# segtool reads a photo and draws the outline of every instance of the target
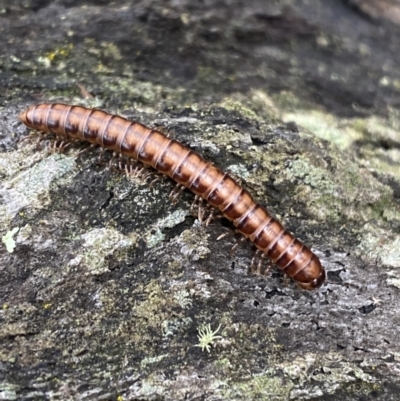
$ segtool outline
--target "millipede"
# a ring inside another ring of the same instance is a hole
[[[177,141],[168,137],[159,131],[151,129],[139,123],[96,109],[90,109],[79,106],[55,103],[33,105],[20,114],[19,118],[28,128],[47,133],[53,133],[67,141],[82,141],[108,149],[151,167],[160,173],[169,177],[183,188],[187,188],[210,205],[219,210],[224,217],[231,221],[238,231],[254,244],[263,257],[268,256],[281,270],[295,281],[303,289],[311,290],[319,287],[325,282],[325,271],[316,255],[293,235],[283,227],[281,223],[271,216],[266,209],[256,201],[249,192],[240,185],[229,175],[211,163],[203,159],[199,154]]]

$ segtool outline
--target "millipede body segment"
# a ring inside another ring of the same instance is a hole
[[[28,108],[19,117],[24,124],[35,130],[54,133],[64,138],[89,142],[125,155],[152,167],[188,189],[205,200],[214,207],[219,209],[222,214],[233,223],[237,230],[252,241],[258,249],[269,257],[284,272],[291,277],[304,289],[311,290],[319,287],[325,282],[325,272],[317,256],[282,226],[277,220],[270,216],[267,210],[255,201],[248,191],[243,188],[231,177],[212,164],[206,161],[198,154],[177,141],[167,137],[159,131],[150,129],[141,124],[100,110],[55,103],[57,104],[39,104]]]

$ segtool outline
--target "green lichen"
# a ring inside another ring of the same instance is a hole
[[[385,119],[375,116],[371,116],[365,119],[358,119],[354,121],[354,126],[360,133],[365,142],[359,149],[359,157],[368,168],[372,168],[381,173],[393,176],[398,180],[400,179],[400,151],[397,145],[400,139],[400,117],[398,111],[389,108],[389,118]]]
[[[294,177],[301,179],[304,184],[308,185],[313,188],[317,189],[319,194],[328,195],[332,195],[335,189],[335,184],[330,178],[327,173],[325,169],[319,168],[312,165],[306,160],[302,158],[298,158],[290,164],[290,171]]]
[[[51,51],[46,53],[45,57],[49,62],[53,62],[56,60],[68,58],[71,54],[71,53],[74,48],[74,46],[71,42],[70,44],[59,47]]]
[[[352,128],[352,127],[347,121],[343,121],[328,113],[315,110],[302,110],[300,109],[295,112],[290,112],[284,113],[282,117],[285,122],[294,122],[317,137],[329,141],[341,149],[347,149],[356,141],[362,138],[360,132]]]
[[[165,293],[157,280],[151,280],[149,284],[144,287],[143,291],[146,297],[142,302],[138,302],[134,310],[136,315],[140,318],[145,319],[146,327],[155,329],[160,332],[164,321],[166,320],[165,309],[168,305],[173,304],[173,299],[171,303],[170,294]]]
[[[227,110],[236,112],[240,114],[245,119],[255,121],[259,118],[256,112],[252,109],[251,104],[246,98],[238,98],[234,99],[231,97],[226,97],[218,104]]]
[[[221,392],[224,397],[232,401],[237,400],[249,399],[254,400],[285,401],[289,399],[291,389],[293,385],[289,382],[286,383],[284,379],[280,378],[272,369],[266,373],[256,374],[251,377],[247,377],[246,380],[234,383],[229,382]]]
[[[363,205],[364,219],[381,219],[385,216],[396,215],[396,206],[392,200],[392,192],[391,188],[372,177],[365,171],[365,177],[358,167],[350,162],[346,162],[346,168],[342,168],[345,161],[333,159],[336,174],[332,173],[321,167],[317,167],[304,157],[299,157],[288,165],[288,178],[295,178],[302,183],[297,182],[296,195],[298,199],[306,199],[309,210],[319,219],[328,219],[332,221],[338,221],[343,215],[350,219],[356,219],[358,215],[354,205]],[[336,157],[333,151],[332,156]]]

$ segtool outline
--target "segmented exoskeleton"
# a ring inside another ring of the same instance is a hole
[[[251,240],[259,250],[265,254],[301,287],[310,290],[320,287],[325,280],[325,272],[317,256],[307,247],[298,240],[270,215],[266,209],[254,200],[248,191],[243,188],[231,177],[212,164],[204,160],[200,155],[173,139],[167,137],[159,131],[150,129],[139,123],[95,109],[89,109],[79,106],[60,104],[41,104],[30,107],[18,117],[29,127],[39,131],[52,132],[69,140],[77,140],[89,142],[125,155],[152,167],[188,189],[217,209],[234,224],[238,231]]]

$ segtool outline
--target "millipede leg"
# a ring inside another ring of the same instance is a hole
[[[20,143],[31,140],[36,139],[35,144],[37,150],[38,148],[39,143],[46,139],[49,135],[50,134],[43,132],[39,131],[30,134],[22,138],[17,142]]]
[[[165,177],[162,175],[157,175],[155,179],[152,180],[149,184],[149,185],[151,189],[154,185],[156,183],[162,180]]]
[[[115,170],[119,170],[123,171],[124,169],[125,164],[124,163],[126,159],[124,155],[120,153],[114,151],[113,153],[112,151],[112,156],[108,163],[110,168]]]
[[[175,205],[177,202],[180,196],[185,188],[186,187],[180,184],[177,184],[174,188],[169,195],[169,199],[170,198],[173,205]]]
[[[99,164],[103,164],[102,161],[103,157],[105,153],[105,148],[101,147],[100,146],[100,151],[98,157],[98,162]]]
[[[139,178],[141,174],[143,174],[145,168],[142,166],[137,165],[132,172],[132,176],[135,178]]]
[[[24,142],[29,141],[34,138],[39,136],[35,134],[28,134],[28,135],[23,137],[18,140],[18,143],[20,143]],[[38,140],[36,140],[36,143],[38,143]]]
[[[152,176],[153,175],[152,171],[150,171],[146,168],[145,167],[142,171],[142,175],[143,174],[141,177],[144,182],[146,182],[148,178]]]
[[[205,226],[208,226],[213,219],[214,221],[215,215],[215,209],[211,209],[211,210],[208,216],[205,221]]]
[[[131,166],[127,164],[124,166],[124,168],[125,172],[128,177],[130,173],[130,168]]]
[[[218,241],[222,239],[227,237],[232,234],[231,230],[230,230],[226,232],[217,237],[216,241],[217,240]]]
[[[248,239],[245,237],[241,237],[240,239],[236,240],[236,242],[232,247],[230,251],[230,254],[234,254],[240,245]]]
[[[255,262],[261,252],[261,251],[257,249],[255,252],[250,264],[250,272],[253,273],[254,273],[254,268]]]
[[[259,250],[257,250],[254,255],[251,262],[250,267],[250,272],[254,274],[265,275],[269,274],[269,267],[267,267],[263,273],[262,268],[266,255],[266,254]],[[255,269],[256,262],[257,264],[256,268]],[[257,262],[258,259],[258,264]]]
[[[99,145],[92,144],[88,144],[88,145],[83,147],[77,154],[78,156],[82,154],[87,152],[88,151],[97,147]]]
[[[261,270],[262,268],[263,263],[266,256],[266,254],[265,253],[261,253],[257,267],[256,273],[261,275],[262,274],[263,274]],[[267,268],[264,273],[264,275],[268,274],[269,270],[268,268]]]
[[[118,161],[114,167],[116,169],[120,171],[124,171],[129,176],[132,170],[131,166],[137,166],[138,163],[136,162],[132,163],[130,159],[127,159],[125,155],[117,153],[116,153]]]
[[[248,240],[248,238],[241,235],[241,237],[239,239],[235,239],[235,242],[230,251],[230,253],[231,255],[235,253],[239,246],[244,242]],[[219,236],[216,240],[218,241],[226,237],[240,233],[238,230],[227,229],[227,232],[224,233]],[[224,217],[223,215],[220,217]]]
[[[122,171],[128,172],[127,171],[128,167],[131,166],[137,166],[139,162],[135,161],[131,160],[133,159],[128,158],[124,155],[120,155],[119,163],[118,164],[118,168]]]
[[[59,148],[58,148],[60,153],[63,153],[67,148],[71,146],[72,143],[68,141],[61,141]]]
[[[53,143],[49,143],[47,147],[47,149],[48,153],[53,154],[56,152],[56,148],[57,138]]]
[[[197,215],[198,221],[199,219],[200,224],[204,224],[203,223],[205,216],[205,214],[204,199],[197,195],[196,195],[194,199],[190,208],[190,212],[194,215]],[[195,208],[197,208],[197,213],[195,212]]]
[[[141,168],[138,174],[138,179],[139,177],[145,182],[152,174],[152,172],[146,167],[142,167],[144,168]]]
[[[194,210],[197,205],[198,207],[198,203],[201,198],[199,197],[201,196],[195,195],[194,199],[190,207],[190,213],[193,214],[194,214]]]
[[[203,222],[205,213],[204,202],[203,198],[200,198],[198,204],[198,211],[197,216],[198,214],[198,219],[201,225]]]
[[[206,205],[209,210],[209,214],[205,222],[205,225],[208,226],[211,222],[216,220],[219,219],[224,218],[223,214],[216,208],[210,205]]]
[[[50,148],[50,153],[63,153],[70,145],[71,147],[71,142],[61,138],[62,139],[57,138],[54,142],[52,146]]]
[[[35,142],[35,148],[38,150],[44,148],[39,144],[44,141],[48,139],[50,140],[49,144],[45,145],[45,150],[50,153],[51,153],[51,141],[56,140],[55,136],[51,134],[44,132],[40,132],[39,131],[37,140]]]
[[[138,168],[138,163],[134,162],[131,162],[124,165],[124,169],[127,176],[130,177],[134,178],[136,176]]]
[[[118,153],[114,152],[112,152],[112,154],[111,158],[108,163],[109,168],[112,170],[116,168],[116,165],[119,163],[114,164],[116,160],[118,157]]]
[[[46,133],[42,132],[38,132],[38,136],[36,141],[35,144],[36,149],[40,148],[39,147],[39,144],[47,137]]]
[[[286,274],[284,274],[283,277],[283,284],[285,287],[289,286],[290,281],[290,277]]]
[[[138,179],[140,177],[142,181],[146,181],[146,179],[152,174],[146,166],[140,163],[136,163],[136,164],[125,165],[125,171],[126,173],[129,177]]]
[[[124,155],[120,154],[119,155],[118,166],[119,170],[123,171],[124,169],[124,165],[125,165],[124,163],[125,159]]]

